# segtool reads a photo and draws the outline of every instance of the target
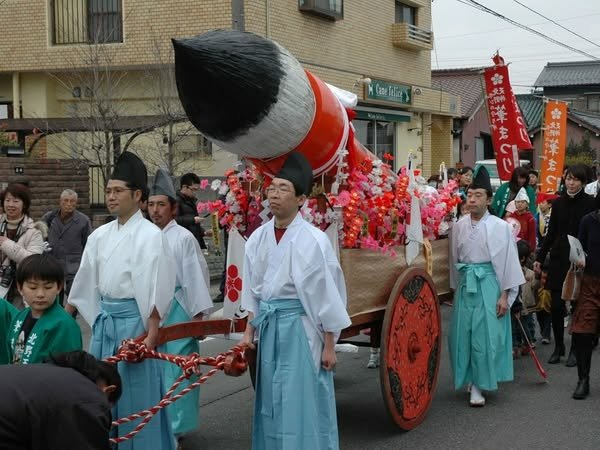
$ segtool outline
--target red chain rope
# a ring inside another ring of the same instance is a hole
[[[143,410],[112,422],[112,427],[139,419],[143,419],[132,431],[123,436],[109,439],[111,443],[119,443],[130,439],[140,432],[153,417],[162,409],[178,400],[199,386],[219,371],[224,369],[225,359],[231,355],[244,356],[244,349],[237,345],[229,350],[219,354],[215,357],[202,357],[196,353],[185,356],[160,353],[155,350],[149,350],[143,343],[132,340],[124,340],[116,355],[105,359],[107,362],[116,364],[118,362],[138,363],[147,358],[164,360],[179,366],[183,372],[174,383],[158,404],[149,409]],[[182,390],[177,395],[173,395],[181,383],[194,375],[198,375],[199,379]],[[200,371],[200,365],[214,366],[203,376]]]

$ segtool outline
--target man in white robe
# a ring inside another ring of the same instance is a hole
[[[118,219],[100,227],[89,236],[82,258],[81,265],[74,280],[69,296],[67,310],[73,312],[76,308],[92,329],[90,353],[101,359],[115,354],[122,340],[133,338],[146,333],[145,344],[150,350],[157,346],[159,324],[169,310],[175,287],[175,267],[166,238],[160,229],[144,218],[139,209],[142,191],[147,185],[147,171],[141,160],[129,152],[124,152],[116,163],[115,170],[106,186],[106,199],[108,211]],[[113,412],[115,420],[155,405],[163,397],[162,372],[157,360],[149,359],[137,364],[119,363],[118,369],[123,381],[123,393]],[[127,449],[138,450],[147,449],[170,450],[175,448],[175,442],[167,412],[163,408],[140,433],[133,438],[118,445],[119,450]],[[118,434],[123,435],[132,430],[137,423],[118,426]]]
[[[482,406],[486,403],[481,391],[497,390],[498,382],[513,380],[512,339],[510,317],[510,307],[516,298],[519,286],[525,282],[519,261],[516,243],[509,224],[487,212],[492,198],[492,189],[486,169],[481,165],[476,171],[471,185],[467,191],[467,205],[469,213],[461,218],[453,227],[451,233],[450,266],[450,287],[456,291],[449,340],[450,357],[456,389],[470,385],[470,406]]]
[[[178,224],[174,219],[177,213],[177,196],[170,175],[160,168],[155,177],[148,201],[148,211],[152,222],[162,230],[168,241],[176,266],[176,285],[172,305],[163,326],[194,320],[202,320],[203,316],[213,305],[209,291],[210,282],[208,266],[197,240],[191,232]],[[195,389],[169,407],[169,415],[172,421],[173,431],[178,438],[198,427],[200,389]],[[163,351],[170,354],[185,355],[199,352],[198,340],[192,337],[165,343]],[[175,365],[167,363],[164,367],[165,375],[165,389],[168,390],[183,371]],[[187,387],[192,381],[187,380],[180,384],[177,392]]]
[[[258,331],[258,349],[253,439],[253,450],[280,448],[335,449],[339,447],[332,371],[336,363],[334,346],[341,330],[351,324],[346,308],[346,292],[344,278],[336,256],[326,235],[302,219],[298,211],[311,191],[312,169],[304,157],[292,152],[268,189],[267,195],[274,218],[256,230],[250,237],[246,245],[242,294],[242,306],[249,312],[249,322],[242,343],[252,348],[256,331]]]

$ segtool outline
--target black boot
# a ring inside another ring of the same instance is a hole
[[[548,361],[549,364],[556,364],[560,362],[560,357],[565,355],[565,349],[564,344],[560,345],[556,345],[554,351]]]
[[[572,396],[573,399],[585,399],[589,394],[589,377],[591,365],[591,357],[593,349],[593,336],[589,334],[573,333],[572,345],[572,349],[576,355],[576,362],[579,380],[577,387]]]
[[[573,367],[577,366],[577,359],[572,347],[571,347],[567,360],[565,364],[568,367]]]
[[[589,394],[589,377],[585,377],[585,378],[579,380],[576,388],[572,396],[573,399],[579,399],[577,400],[585,399]]]

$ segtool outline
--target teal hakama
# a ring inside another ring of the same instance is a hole
[[[177,435],[189,432],[197,428],[199,423],[199,401],[200,389],[197,388],[192,391],[168,407],[173,431]],[[199,352],[199,342],[194,338],[186,338],[173,341],[167,342],[160,351],[175,355],[188,355]],[[171,309],[163,326],[189,321],[191,319],[174,297]],[[163,367],[164,371],[164,388],[165,392],[169,390],[178,377],[182,374],[182,369],[174,364],[165,362]],[[189,386],[193,381],[188,379],[183,381],[174,394],[178,393],[183,389]]]
[[[454,376],[455,389],[459,389],[467,383],[471,383],[483,390],[497,390],[499,382],[509,381],[513,380],[512,339],[509,311],[503,317],[497,318],[496,305],[500,295],[500,290],[492,263],[479,263],[465,264],[459,263],[455,266],[459,272],[459,280],[454,302],[451,329],[449,335],[449,353]]]
[[[92,327],[92,337],[90,345],[90,351],[96,358],[103,359],[114,355],[123,340],[133,338],[145,333],[141,316],[135,299],[111,299],[103,298],[100,303],[101,310]],[[121,397],[113,409],[112,413],[114,420],[125,417],[156,405],[165,393],[163,387],[163,374],[158,360],[148,359],[140,363],[118,363],[118,370],[121,377],[123,390]],[[118,450],[174,450],[176,446],[169,418],[166,409],[162,409],[135,437],[117,445]],[[137,420],[131,423],[118,426],[118,434],[122,436],[131,431],[140,422]]]
[[[253,434],[253,450],[339,449],[339,444],[333,381],[333,373],[315,366],[301,317],[306,315],[299,299],[275,299],[260,302],[260,314],[251,322],[259,330],[259,342],[257,362],[257,374]]]

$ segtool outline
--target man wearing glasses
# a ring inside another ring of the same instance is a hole
[[[82,258],[82,262],[73,282],[66,309],[71,314],[77,309],[92,328],[90,353],[100,360],[115,354],[122,341],[146,334],[144,343],[150,350],[157,346],[159,324],[166,316],[170,307],[176,283],[175,263],[166,238],[159,228],[144,218],[139,208],[143,190],[147,188],[147,173],[143,162],[130,152],[123,152],[105,189],[107,209],[117,219],[100,227],[89,236]],[[157,360],[148,359],[138,364],[118,363],[118,369],[123,381],[123,392],[113,411],[114,418],[122,418],[158,403],[164,394],[161,366]],[[171,450],[175,448],[175,440],[167,413],[163,410],[134,438],[118,445],[119,450],[151,449],[162,450]],[[135,427],[136,423],[118,426],[118,435],[124,435]]]
[[[178,211],[175,219],[177,223],[190,231],[199,242],[201,249],[206,250],[207,246],[204,240],[205,231],[201,225],[201,219],[198,215],[196,207],[197,200],[196,195],[200,188],[200,179],[195,173],[186,173],[181,177],[180,182],[181,187],[177,195]]]
[[[346,308],[346,292],[343,274],[327,235],[303,219],[299,211],[312,189],[313,172],[309,163],[301,154],[292,152],[266,191],[273,219],[260,227],[251,235],[246,245],[242,291],[242,306],[248,310],[248,323],[241,344],[254,349],[254,338],[258,338],[259,348],[257,362],[255,407],[253,431],[253,449],[293,448],[298,449],[339,449],[333,376],[336,360],[334,345],[341,331],[351,324]]]

